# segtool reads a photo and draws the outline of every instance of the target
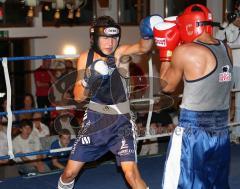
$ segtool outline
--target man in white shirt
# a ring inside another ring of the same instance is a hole
[[[70,131],[71,135],[71,139],[72,139],[76,138],[76,134],[73,128],[74,126],[73,124],[72,126],[72,121],[74,117],[71,113],[65,110],[61,110],[63,111],[60,111],[60,115],[54,120],[54,127],[57,132],[57,133],[63,129],[68,129]],[[77,127],[79,127],[78,124]]]
[[[221,26],[225,29],[217,31],[216,35],[216,39],[217,38],[221,40],[225,40],[232,49],[233,60],[234,64],[233,70],[234,74],[233,73],[234,84],[234,88],[238,90],[240,89],[240,58],[239,60],[240,52],[240,4],[238,4],[238,9],[233,13],[228,13],[227,17],[228,19],[228,23],[224,22]],[[234,117],[234,122],[240,122],[240,92],[235,92],[235,103],[232,105],[236,106],[234,108],[235,112],[233,111],[232,110],[231,115],[230,119],[233,119],[233,115]],[[239,143],[240,137],[240,128],[239,126],[237,127],[233,127],[232,129],[232,133],[231,137],[232,139],[235,143]]]
[[[38,112],[35,112],[33,115],[33,128],[32,135],[33,135],[39,138],[45,137],[50,135],[50,132],[48,126],[45,125],[45,124],[41,122],[42,117],[42,113]]]
[[[0,123],[0,156],[4,156],[8,154],[8,148],[7,137],[6,128],[2,123],[2,118],[1,116]],[[0,165],[3,164],[7,163],[9,161],[7,160],[0,160]]]
[[[0,160],[0,179],[3,179],[11,177],[15,177],[19,176],[17,169],[13,161],[6,159],[4,160]],[[8,150],[7,133],[7,127],[3,124],[2,119],[2,117],[0,117],[0,156],[4,156],[8,155]]]
[[[32,131],[33,127],[32,122],[29,120],[24,120],[21,122],[20,129],[21,133],[13,140],[13,145],[14,153],[27,153],[31,152],[40,151],[41,149],[41,145],[38,137],[34,137],[34,135],[32,135]],[[21,174],[26,174],[36,172],[44,172],[49,171],[49,169],[46,164],[42,161],[43,157],[42,155],[35,155],[31,156],[24,157],[18,158],[16,158],[15,161],[20,162],[24,163],[23,164],[19,164],[18,169]]]

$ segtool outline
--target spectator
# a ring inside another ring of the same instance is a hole
[[[0,160],[0,179],[2,179],[6,178],[19,176],[17,169],[14,163],[14,161],[5,159],[7,160]],[[2,123],[2,117],[0,117],[0,156],[3,156],[8,155],[8,151],[7,134],[7,128]]]
[[[13,127],[12,128],[12,136],[13,138],[19,134],[19,128],[17,126],[17,120],[14,114],[12,114]],[[2,98],[1,103],[1,107],[0,107],[2,112],[7,112],[6,105],[7,107],[7,100],[6,96]],[[4,125],[7,125],[8,119],[7,115],[3,115],[5,116],[1,116],[1,118],[0,118],[2,122],[0,122]]]
[[[65,61],[65,70],[64,75],[72,72],[76,70],[73,66],[73,62],[71,60],[67,59]]]
[[[74,120],[74,114],[73,114],[70,112],[66,110],[62,110],[61,112],[60,110],[60,115],[56,117],[55,121],[54,119],[53,128],[56,130],[52,132],[55,132],[57,134],[63,129],[68,129],[70,131],[71,135],[71,139],[76,138],[76,131],[75,133],[74,128],[79,128],[78,124],[76,120],[75,118]]]
[[[32,94],[30,93],[26,93],[24,96],[23,101],[22,110],[26,110],[27,111],[35,108],[35,102]],[[24,119],[32,120],[32,113],[23,113],[25,114],[21,114],[19,117],[20,120],[26,120]]]
[[[67,129],[64,129],[60,130],[58,134],[59,134],[59,139],[55,140],[51,145],[51,149],[57,149],[61,148],[70,147],[72,146],[74,141],[72,140],[71,139],[71,134],[69,130]],[[58,152],[53,154],[52,163],[52,164],[54,168],[63,169],[65,166],[67,162],[68,158],[70,152],[69,151],[66,151],[62,152]]]
[[[153,122],[157,123],[158,127],[158,131],[157,132],[158,134],[165,133],[170,133],[174,130],[175,126],[173,123],[173,122],[172,118],[168,112],[168,110],[162,110],[159,112],[154,112],[152,116],[152,118]]]
[[[226,41],[230,47],[239,47],[240,43],[240,1],[235,1],[234,8],[236,9],[232,11],[234,12],[229,12],[227,15],[227,21],[229,22],[224,22],[222,25],[223,29],[222,30],[218,30],[216,34],[216,38]],[[238,90],[240,89],[240,58],[239,60],[240,53],[240,49],[238,48],[234,48],[232,49],[233,61],[233,70],[234,88]],[[234,92],[236,93],[232,93],[232,99],[230,111],[230,121],[239,122],[240,122],[240,92]],[[232,133],[231,136],[231,140],[236,143],[239,143],[240,139],[240,127],[235,127],[231,128]]]
[[[55,78],[52,73],[50,69],[51,60],[43,60],[42,64],[39,68],[34,71],[34,75],[36,87],[36,93],[38,109],[39,108],[49,107],[50,105],[50,103],[48,97],[49,90],[51,85],[55,80]]]
[[[50,103],[59,104],[61,103],[62,97],[63,94],[65,90],[61,90],[61,88],[66,87],[61,83],[61,79],[63,76],[64,71],[65,73],[65,66],[64,62],[60,61],[62,62],[56,62],[52,73],[53,73],[54,76],[56,81],[52,84],[50,91],[51,91],[51,95],[49,95],[49,97]]]
[[[4,96],[1,101],[1,111],[3,112],[7,112],[6,108],[7,106],[7,98],[8,97]],[[7,115],[5,115],[1,117],[2,121],[3,124],[7,124],[7,119],[8,121]],[[15,122],[16,122],[16,118],[14,114],[12,116],[12,121]]]
[[[47,126],[43,123],[41,122],[42,118],[42,113],[38,112],[35,112],[33,115],[33,129],[32,134],[36,137],[40,137],[38,138],[49,136],[50,134],[50,132],[48,126]]]
[[[13,148],[15,153],[28,153],[38,151],[42,150],[41,149],[39,138],[35,137],[31,134],[32,132],[33,126],[31,121],[29,120],[22,120],[20,127],[20,129],[21,133],[13,140]],[[16,159],[17,162],[22,162],[18,166],[19,173],[22,174],[35,173],[42,172],[46,172],[50,170],[48,167],[42,160],[45,157],[41,155],[34,155],[32,156],[17,158]]]
[[[2,124],[2,117],[0,117],[1,118],[0,121],[0,156],[4,156],[8,154],[8,150],[7,135],[7,131],[6,127]],[[0,165],[5,164],[9,161],[7,160],[0,160]]]
[[[59,98],[54,100],[57,102],[55,103],[59,104],[59,102],[63,104],[67,102],[65,97],[66,95],[65,93],[70,93],[68,95],[73,96],[73,86],[74,86],[72,82],[76,80],[77,72],[75,68],[74,69],[73,64],[71,60],[65,60],[64,65],[65,67],[65,71],[64,69],[62,73],[61,71],[61,75],[62,76],[58,77],[57,83],[56,81],[54,85],[56,93],[59,94]],[[64,99],[64,102],[62,102],[62,99]],[[71,99],[73,99],[72,97]]]

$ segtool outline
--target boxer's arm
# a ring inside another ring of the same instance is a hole
[[[118,61],[122,56],[127,55],[138,54],[142,54],[146,53],[151,50],[153,43],[153,27],[158,24],[162,22],[163,22],[163,18],[159,15],[155,14],[156,15],[152,15],[148,16],[141,20],[139,28],[140,32],[141,38],[138,42],[132,45],[124,45],[118,48],[115,53],[115,57],[117,60]]]
[[[123,45],[118,48],[115,53],[115,56],[119,56],[120,55],[124,56],[125,55],[142,54],[146,53],[151,50],[153,43],[153,39],[147,39],[149,40],[141,39],[137,42],[137,43],[129,45]]]
[[[78,60],[77,65],[77,76],[75,84],[73,94],[74,92],[74,99],[77,101],[82,101],[87,98],[88,94],[88,92],[82,84],[82,82],[84,78],[84,73],[86,65],[87,56],[87,52],[86,52],[82,54],[81,54]]]
[[[182,60],[183,53],[181,45],[175,49],[173,54],[171,63],[167,62],[163,62],[161,63],[160,72],[160,77],[161,81],[165,81],[164,87],[163,90],[165,92],[174,92],[181,80],[182,80],[184,71],[184,63]]]
[[[120,68],[119,71],[120,72],[122,76],[127,77],[129,76],[129,65],[132,61],[132,55],[140,55],[146,53],[152,49],[153,41],[152,39],[147,40],[141,39],[140,39],[138,43],[131,45],[123,45],[118,48],[115,52],[115,59],[117,67]]]

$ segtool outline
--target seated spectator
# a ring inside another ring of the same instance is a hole
[[[7,135],[7,129],[2,123],[2,117],[0,117],[1,118],[0,121],[0,156],[3,156],[8,155],[8,150]],[[7,160],[0,160],[0,165],[5,164],[9,161]]]
[[[21,133],[13,140],[13,145],[14,153],[28,153],[38,151],[42,150],[41,149],[41,147],[40,142],[38,137],[34,137],[34,135],[32,135],[33,125],[32,126],[32,121],[28,120],[22,120],[22,121],[20,125],[20,129]],[[49,167],[41,160],[45,157],[42,155],[32,155],[34,156],[30,156],[18,158],[15,159],[16,161],[21,163],[22,164],[18,164],[18,169],[19,173],[24,175],[29,173],[33,173],[46,172],[50,170]]]
[[[6,110],[7,106],[7,97],[6,96],[2,98],[1,103],[1,108],[0,108],[2,112],[7,112],[7,108]],[[1,117],[2,121],[2,122],[5,126],[7,123],[7,119],[8,121],[7,115],[5,115]],[[17,121],[15,116],[13,113],[12,117],[12,121],[15,122]]]
[[[35,108],[35,104],[34,99],[32,94],[28,93],[27,92],[24,96],[23,100],[23,104],[21,110],[30,110]],[[26,113],[19,115],[19,119],[22,120],[23,120],[27,119],[32,120],[32,113]]]
[[[172,119],[167,110],[163,110],[159,112],[153,112],[151,120],[150,129],[150,131],[149,131],[151,135],[155,135],[159,134],[170,133],[174,131],[175,126],[172,121]],[[143,141],[141,150],[139,154],[142,155],[150,155],[158,153],[160,149],[159,143],[161,142],[161,138],[159,137],[160,138],[155,138],[144,140]],[[149,115],[145,115],[145,118],[143,118],[143,125],[146,125],[147,117]]]
[[[6,160],[0,160],[0,179],[4,179],[6,178],[19,176],[16,166],[12,160],[4,159]],[[0,156],[3,156],[8,155],[8,151],[7,134],[7,130],[6,126],[2,124],[2,117],[0,117]]]
[[[13,138],[19,134],[19,129],[17,123],[18,123],[15,115],[13,113],[12,116],[13,125],[12,130],[12,136]],[[7,112],[7,98],[5,95],[1,100],[1,108],[0,106],[1,112]],[[3,125],[7,125],[8,119],[7,115],[3,115],[5,116],[1,116],[1,120]]]
[[[41,138],[42,137],[49,136],[50,134],[50,132],[48,126],[45,125],[45,124],[41,122],[42,118],[42,113],[39,112],[35,112],[33,115],[33,129],[32,134],[37,137]]]
[[[55,140],[51,145],[51,149],[57,149],[61,148],[70,147],[73,145],[74,141],[75,140],[71,140],[71,134],[69,130],[67,129],[63,129],[59,131],[59,139]],[[58,152],[53,154],[52,162],[53,168],[62,169],[64,168],[67,162],[70,151],[65,151],[63,152]]]
[[[68,129],[70,131],[71,135],[71,139],[76,138],[76,134],[75,129],[78,129],[79,127],[74,115],[70,112],[66,110],[59,111],[60,113],[60,115],[56,117],[55,121],[54,119],[53,127],[51,127],[55,129],[54,133],[58,134],[60,130],[64,129]]]
[[[175,127],[175,125],[173,123],[172,117],[170,115],[167,110],[163,110],[159,112],[153,112],[152,117],[151,123],[152,122],[153,122],[157,124],[158,126],[158,130],[157,134],[168,133],[174,132],[173,131]]]

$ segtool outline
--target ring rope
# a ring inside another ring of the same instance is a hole
[[[60,106],[52,107],[42,108],[38,108],[27,110],[18,110],[12,111],[12,114],[18,115],[19,114],[31,113],[40,112],[52,111],[61,110],[66,110],[77,109],[77,106],[73,105],[68,105],[70,106]],[[0,112],[0,116],[3,116],[8,115],[8,112]]]
[[[24,157],[38,155],[49,155],[60,152],[71,151],[72,147],[66,147],[62,148],[55,149],[45,150],[37,151],[26,153],[18,153],[14,155],[15,158]],[[0,156],[0,160],[3,160],[11,158],[9,155],[4,155],[6,156]]]
[[[4,71],[5,82],[6,86],[7,94],[7,105],[6,105],[8,121],[7,126],[7,136],[8,150],[8,154],[11,160],[12,159],[14,158],[13,150],[13,147],[11,138],[12,128],[12,118],[11,101],[11,87],[9,75],[7,61],[8,63],[7,58],[2,58],[2,64]]]
[[[149,66],[149,110],[147,119],[146,128],[146,136],[149,136],[150,134],[150,127],[152,115],[153,109],[154,100],[153,97],[153,72],[152,57],[149,60],[148,64]]]
[[[48,59],[58,59],[73,58],[77,58],[80,56],[78,55],[46,55],[42,56],[29,56],[13,57],[8,57],[6,58],[8,62],[9,61],[13,61],[28,60],[33,60]],[[0,58],[0,62],[1,61],[5,58]]]

